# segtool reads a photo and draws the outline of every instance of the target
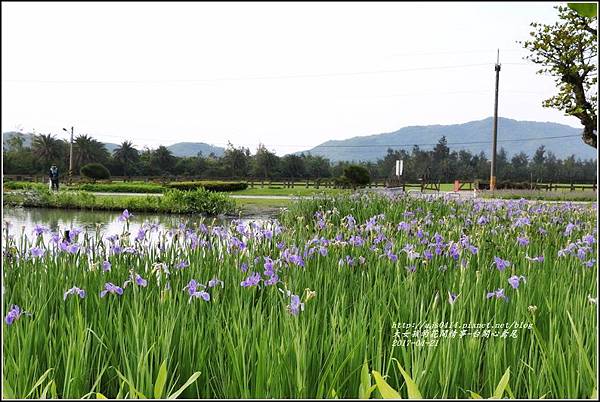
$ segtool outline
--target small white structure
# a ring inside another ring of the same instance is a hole
[[[402,176],[403,170],[403,160],[396,160],[396,176]]]

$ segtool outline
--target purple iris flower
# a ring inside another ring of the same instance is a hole
[[[60,237],[59,233],[52,233],[51,236],[50,241],[57,244],[60,243]]]
[[[544,257],[542,254],[541,256],[533,257],[525,256],[526,259],[533,262],[542,262],[544,261]]]
[[[540,227],[538,230],[538,232],[542,235],[543,235],[547,234],[547,230],[543,229],[545,228]]]
[[[265,271],[265,275],[270,275],[274,272],[273,267],[273,260],[269,257],[264,257],[265,262],[264,265]]]
[[[32,257],[38,258],[43,256],[45,252],[46,251],[41,248],[35,247],[33,247],[29,250]]]
[[[69,241],[72,242],[76,240],[78,236],[83,230],[82,228],[71,228],[69,232]]]
[[[587,247],[580,247],[577,251],[577,256],[580,260],[584,260],[586,258],[588,250]]]
[[[499,271],[503,271],[512,264],[508,261],[495,256],[494,259],[494,263]]]
[[[72,243],[74,244],[68,244],[70,245],[66,246],[66,251],[72,254],[76,254],[79,250],[80,249],[80,245],[76,243]]]
[[[200,284],[195,280],[193,279],[189,281],[189,283],[183,288],[183,292],[187,290],[190,295],[191,295],[197,292],[197,288],[200,286],[204,288],[205,288],[205,285],[201,284]]]
[[[565,236],[570,236],[573,230],[576,226],[572,223],[568,223],[563,234]]]
[[[37,224],[34,226],[33,233],[37,236],[39,236],[49,231],[50,230],[46,227],[42,225]]]
[[[427,249],[423,251],[423,257],[427,260],[431,260],[433,258],[433,254],[432,253],[429,249]]]
[[[386,254],[390,261],[395,262],[397,262],[398,258],[397,255],[392,253],[391,250],[389,251],[387,251]]]
[[[300,298],[298,295],[291,295],[291,300],[289,305],[287,306],[289,311],[292,315],[296,316],[300,313],[299,312],[304,310],[304,303],[301,303]]]
[[[191,302],[192,297],[201,298],[206,301],[209,301],[210,299],[210,295],[208,292],[204,291],[200,291],[190,294],[190,302]]]
[[[224,282],[216,278],[214,278],[209,281],[208,286],[209,287],[211,288],[216,286],[220,284],[222,288],[223,287],[224,287]]]
[[[496,299],[502,299],[506,301],[508,300],[508,297],[504,295],[504,290],[503,288],[501,289],[497,289],[496,291],[488,292],[486,296],[489,299],[493,297],[496,297]]]
[[[515,276],[511,276],[508,280],[508,283],[514,288],[512,289],[516,289],[519,287],[520,283],[520,281],[526,282],[526,278],[523,276],[519,276],[513,275]]]
[[[180,262],[176,265],[176,268],[181,269],[188,267],[190,265],[188,261],[184,260]]]
[[[586,244],[591,245],[595,243],[595,237],[591,234],[587,234],[589,235],[586,235],[582,238],[583,242],[588,243]]]
[[[399,223],[397,227],[398,230],[404,231],[406,232],[410,230],[410,224],[407,223],[403,221]]]
[[[117,286],[110,282],[105,284],[104,289],[104,290],[100,292],[100,297],[104,297],[105,295],[109,293],[114,294],[121,295],[123,294],[123,290],[121,287]]]
[[[321,256],[327,256],[328,254],[328,249],[325,247],[321,246],[319,249],[319,252]]]
[[[141,227],[138,231],[137,235],[135,238],[135,240],[140,242],[144,240],[145,238],[146,230],[142,228]]]
[[[256,286],[260,282],[261,278],[260,274],[255,272],[252,272],[245,280],[241,282],[241,286],[244,287],[249,287]]]
[[[596,260],[595,259],[591,259],[588,261],[584,262],[584,265],[589,268],[595,267],[594,266],[596,262]]]
[[[406,269],[407,271],[412,273],[416,272],[416,265],[410,265],[406,267]]]
[[[67,290],[64,294],[64,300],[66,300],[69,295],[77,294],[80,298],[84,298],[86,295],[86,291],[77,287],[72,287],[71,289]]]
[[[484,225],[488,223],[489,221],[489,220],[486,216],[482,216],[478,218],[477,223],[479,225]]]
[[[134,214],[130,214],[128,210],[126,208],[119,217],[119,221],[124,222],[122,221],[126,221]]]
[[[138,286],[145,287],[147,286],[147,281],[138,274],[136,274],[135,277],[135,282]]]
[[[248,268],[248,264],[244,262],[244,263],[241,264],[240,268],[242,272],[246,272]]]
[[[356,221],[354,217],[351,215],[349,215],[344,218],[344,219],[348,229],[352,230],[355,226],[356,225]]]
[[[111,264],[108,260],[104,260],[102,264],[102,268],[104,272],[108,272],[111,271]]]
[[[459,295],[455,294],[457,293],[451,293],[449,290],[448,293],[448,300],[451,305],[455,303]]]
[[[449,252],[453,259],[457,261],[460,256],[460,252],[458,246],[454,243],[450,246],[449,251]]]
[[[271,286],[276,284],[279,282],[279,278],[277,274],[272,274],[269,279],[263,281],[266,286]]]
[[[23,313],[18,305],[12,305],[5,318],[5,321],[7,325],[12,325],[15,321],[19,319]]]
[[[529,243],[529,239],[527,237],[523,237],[519,236],[517,238],[517,244],[520,246],[527,246]]]

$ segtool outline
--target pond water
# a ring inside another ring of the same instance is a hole
[[[3,212],[3,240],[6,233],[7,223],[9,234],[14,236],[15,240],[19,241],[25,234],[29,239],[33,238],[33,231],[36,225],[42,225],[50,230],[44,234],[44,238],[50,238],[52,231],[64,234],[65,230],[80,229],[84,232],[96,233],[97,229],[103,235],[117,234],[122,232],[125,224],[119,220],[121,213],[116,211],[93,211],[38,208],[22,208],[4,207]],[[180,224],[184,224],[188,227],[195,227],[202,223],[206,225],[221,225],[229,223],[236,218],[229,216],[223,216],[216,218],[209,218],[198,215],[132,213],[129,223],[129,232],[135,234],[145,224],[156,224],[162,229],[177,228]],[[256,216],[251,218],[242,218],[241,221],[247,223],[252,222],[263,223],[272,219],[272,217],[264,216]]]

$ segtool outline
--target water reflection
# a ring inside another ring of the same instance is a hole
[[[9,235],[13,235],[18,242],[23,234],[30,239],[37,224],[50,229],[44,236],[45,240],[51,237],[51,233],[57,233],[64,234],[65,230],[80,229],[84,232],[96,233],[97,229],[103,235],[121,233],[125,224],[118,219],[121,214],[115,211],[98,211],[70,210],[39,208],[4,208],[3,213],[4,231],[8,222]],[[234,218],[230,217],[208,218],[198,215],[162,214],[134,213],[129,222],[129,232],[135,235],[144,224],[154,224],[166,229],[175,228],[182,224],[188,227],[196,227],[202,223],[206,225],[221,225],[230,223]],[[256,217],[249,219],[241,219],[245,222],[253,222],[261,223],[270,219],[266,217]]]

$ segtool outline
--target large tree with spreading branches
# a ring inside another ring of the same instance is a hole
[[[590,3],[582,7],[570,4],[569,7],[557,6],[559,21],[551,25],[536,23],[530,23],[534,30],[530,33],[531,39],[520,43],[532,53],[525,58],[540,65],[539,74],[548,74],[555,78],[559,93],[544,101],[543,106],[557,109],[563,111],[567,115],[577,117],[583,126],[582,138],[585,143],[597,149],[597,13],[596,4]]]

